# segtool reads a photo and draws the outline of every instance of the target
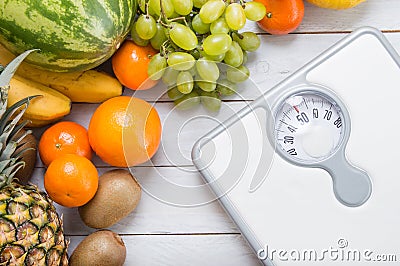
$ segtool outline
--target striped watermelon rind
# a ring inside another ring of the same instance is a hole
[[[137,0],[30,0],[2,0],[0,4],[0,43],[14,54],[20,54],[28,49],[39,48],[42,52],[31,54],[26,61],[31,64],[49,70],[62,72],[69,71],[78,71],[90,69],[99,65],[111,57],[129,32],[133,21],[137,6]]]

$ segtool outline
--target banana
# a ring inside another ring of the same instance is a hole
[[[108,99],[122,94],[122,85],[118,80],[103,72],[92,70],[78,72],[62,73],[54,72],[38,69],[26,63],[22,63],[18,69],[17,74],[27,79],[32,80],[46,86],[54,89],[62,93],[68,97],[74,102],[100,103]],[[5,65],[9,63],[15,56],[7,50],[4,46],[0,45],[0,64]]]
[[[51,123],[61,118],[70,113],[71,107],[71,100],[61,93],[57,91],[38,83],[21,77],[15,74],[10,83],[10,88],[8,96],[8,106],[9,106],[26,97],[36,95],[40,95],[39,97],[32,99],[23,117],[27,119],[35,121],[34,125],[36,124],[40,126]]]

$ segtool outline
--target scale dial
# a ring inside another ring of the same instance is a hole
[[[280,149],[282,155],[288,159],[299,163],[310,164],[321,161],[329,157],[337,151],[342,142],[344,136],[345,124],[344,118],[341,109],[333,99],[318,92],[303,92],[291,96],[285,99],[279,106],[276,114],[275,127],[275,138],[277,142],[277,148]]]

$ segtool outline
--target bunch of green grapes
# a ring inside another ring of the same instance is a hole
[[[161,79],[169,88],[168,95],[180,109],[187,109],[202,102],[204,106],[213,111],[219,110],[221,103],[221,97],[234,94],[237,88],[237,84],[246,80],[249,76],[249,71],[245,64],[247,60],[247,52],[255,51],[260,45],[260,38],[253,32],[239,32],[244,26],[247,19],[255,21],[261,20],[266,14],[265,6],[257,2],[241,2],[217,0],[140,0],[140,13],[132,28],[131,37],[136,44],[144,46],[150,45],[160,52],[151,58],[148,68],[148,73],[151,79],[157,80]]]

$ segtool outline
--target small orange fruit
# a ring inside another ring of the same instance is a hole
[[[39,142],[38,148],[40,157],[43,163],[47,166],[55,159],[62,155],[71,153],[83,156],[90,160],[92,156],[92,153],[88,138],[87,130],[82,126],[74,122],[70,121],[64,121],[55,124],[47,129],[43,134]]]
[[[113,56],[112,59],[112,66],[114,73],[119,81],[125,86],[131,89],[136,90],[144,90],[149,89],[157,84],[157,81],[151,80],[148,75],[147,69],[152,56],[158,52],[150,45],[146,46],[140,46],[136,44],[131,40],[126,40]]]
[[[91,161],[84,157],[74,154],[66,154],[57,158],[51,162],[44,176],[44,186],[50,198],[59,204],[66,207],[78,207],[84,205],[94,197],[98,187],[98,173],[96,168]]]
[[[161,124],[159,116],[155,108],[145,101],[138,98],[125,96],[119,96],[110,99],[104,102],[97,108],[92,117],[88,128],[89,141],[96,154],[104,161],[112,166],[121,167],[134,166],[145,162],[151,158],[156,152],[160,143],[161,135]]]
[[[260,28],[269,33],[272,34],[280,35],[289,33],[295,30],[301,23],[304,16],[304,5],[303,0],[253,0],[261,3],[266,7],[267,15],[261,20],[257,22]]]

